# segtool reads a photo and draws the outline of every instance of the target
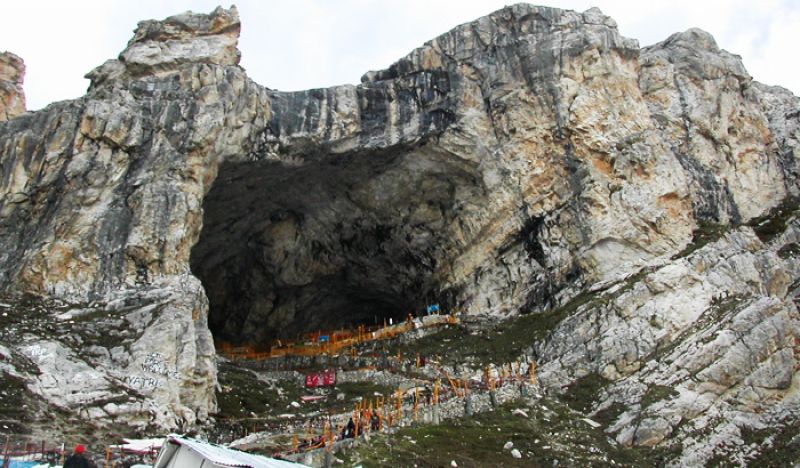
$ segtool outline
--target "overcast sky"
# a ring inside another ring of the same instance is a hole
[[[291,1],[240,0],[236,3],[243,23],[239,47],[242,52],[241,64],[256,82],[274,89],[295,90],[358,82],[361,75],[368,70],[384,68],[416,47],[459,24],[473,20],[513,2],[488,0],[297,0]],[[82,75],[123,50],[139,20],[158,19],[185,11],[210,12],[219,2],[211,0],[139,0],[133,1],[111,0],[24,0],[4,3],[1,9],[4,19],[0,34],[0,49],[13,52],[25,59],[27,70],[24,86],[29,109],[38,109],[53,101],[80,97],[89,85]],[[623,35],[639,40],[641,47],[660,41],[675,32],[697,26],[713,34],[722,48],[742,56],[746,68],[756,80],[769,84],[779,84],[800,95],[800,62],[797,49],[800,44],[800,0],[590,0],[534,2],[581,12],[595,5],[616,20]]]

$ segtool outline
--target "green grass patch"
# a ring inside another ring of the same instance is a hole
[[[267,417],[286,412],[286,406],[292,401],[298,401],[300,396],[304,393],[302,388],[293,382],[282,382],[278,384],[280,391],[276,388],[272,388],[259,379],[253,372],[227,364],[220,364],[218,377],[221,389],[217,390],[218,414],[226,418],[247,418],[255,416]]]
[[[752,466],[776,467],[793,466],[800,461],[800,434],[797,429],[797,425],[788,424],[782,427],[757,430],[742,428],[741,431],[743,439],[746,445],[754,443],[762,446],[758,456],[752,459]],[[768,444],[765,443],[769,440]]]
[[[730,230],[730,226],[721,224],[704,221],[699,221],[697,227],[693,232],[693,237],[691,242],[681,251],[672,257],[673,260],[683,258],[705,246],[720,239],[724,234]]]
[[[521,315],[489,326],[473,329],[463,325],[451,326],[414,341],[394,343],[389,348],[390,353],[395,354],[399,351],[406,355],[414,355],[418,353],[427,356],[440,356],[444,364],[471,364],[475,367],[482,367],[490,363],[500,364],[516,361],[524,353],[525,349],[544,339],[565,319],[577,311],[580,307],[598,299],[598,294],[586,292],[580,294],[564,305],[544,312]]]
[[[710,306],[710,308],[707,312],[707,317],[715,322],[723,318],[732,312],[740,308],[741,305],[746,302],[749,298],[746,294],[733,294],[732,295],[713,297]]]
[[[473,417],[447,421],[439,426],[424,426],[404,428],[394,434],[374,437],[370,444],[364,444],[349,452],[335,454],[345,461],[344,466],[382,467],[387,466],[449,467],[452,460],[460,467],[527,467],[578,466],[661,466],[675,453],[662,449],[623,449],[612,444],[601,428],[592,428],[567,406],[555,400],[545,399],[531,405],[516,401],[502,405],[495,411],[480,414]],[[522,459],[513,458],[510,451],[502,448],[509,441],[520,451]],[[514,408],[524,408],[530,417],[524,418],[510,414]]]
[[[800,210],[800,198],[792,197],[788,197],[780,204],[771,210],[769,214],[752,220],[746,224],[752,227],[755,233],[761,241],[766,243],[771,241],[777,237],[785,231],[790,221],[795,218]]]
[[[255,372],[241,368],[229,363],[224,363],[219,366],[218,378],[221,388],[217,390],[218,416],[231,420],[252,419],[274,420],[279,414],[288,413],[307,412],[316,410],[338,412],[352,408],[353,402],[359,398],[367,400],[376,398],[375,392],[389,397],[395,389],[391,387],[371,382],[348,382],[338,384],[334,387],[323,390],[322,395],[327,398],[314,402],[301,403],[301,396],[319,394],[306,389],[295,381],[281,381],[272,386],[259,379]],[[288,407],[293,401],[303,404],[301,408]],[[337,393],[344,393],[346,398],[342,401],[336,399]]]
[[[597,374],[590,374],[578,379],[570,385],[568,387],[565,393],[561,395],[561,399],[569,405],[573,410],[588,413],[591,409],[594,402],[598,397],[601,390],[611,382]]]
[[[648,387],[640,403],[643,409],[657,402],[675,397],[680,394],[671,387],[659,385],[652,385]]]
[[[755,456],[748,457],[748,466],[771,467],[782,467],[795,466],[800,460],[800,437],[794,424],[789,424],[784,426],[755,429],[744,427],[740,427],[740,433],[745,446],[758,446]],[[709,467],[726,467],[736,465],[740,462],[731,459],[727,450],[723,449],[723,453],[716,453],[705,465]]]
[[[593,420],[599,423],[606,428],[612,425],[625,410],[626,408],[622,403],[614,402],[606,408],[595,413],[592,417]]]
[[[371,399],[375,399],[375,393],[379,393],[384,396],[390,396],[396,389],[388,386],[371,382],[348,382],[335,385],[335,393],[344,393],[347,401],[351,401],[356,398]]]

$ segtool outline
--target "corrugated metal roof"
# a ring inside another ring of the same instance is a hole
[[[186,447],[196,452],[217,465],[229,467],[254,468],[296,468],[306,466],[300,464],[251,454],[197,440],[190,439],[175,435],[168,436],[169,441]]]

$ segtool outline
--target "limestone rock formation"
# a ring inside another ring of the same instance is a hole
[[[671,436],[685,444],[681,465],[699,466],[712,457],[714,450],[725,446],[724,453],[742,456],[755,449],[742,442],[744,432],[775,426],[776,422],[797,417],[797,354],[800,341],[800,323],[795,303],[799,263],[793,251],[800,223],[796,218],[781,235],[767,234],[763,228],[744,227],[725,233],[721,238],[687,255],[670,259],[596,292],[573,316],[566,318],[536,352],[543,363],[541,380],[556,388],[595,373],[610,382],[593,411],[611,413],[613,422],[608,431],[623,445],[657,445]]]
[[[22,59],[14,54],[9,52],[0,52],[0,122],[8,120],[25,112],[26,108],[24,91],[22,86],[24,81],[25,69],[24,63]]]
[[[799,100],[786,90],[754,83],[738,57],[719,49],[710,35],[694,28],[645,49],[619,34],[615,22],[596,9],[580,12],[517,4],[458,27],[426,43],[385,70],[365,73],[361,84],[296,92],[277,92],[253,83],[238,65],[239,18],[234,8],[140,23],[125,51],[86,75],[93,81],[86,96],[0,123],[0,286],[14,307],[8,322],[27,333],[2,333],[2,372],[23,380],[34,397],[65,410],[138,427],[191,425],[214,410],[215,365],[213,339],[261,344],[308,330],[405,314],[433,300],[469,315],[494,317],[551,310],[582,298],[593,297],[529,352],[542,364],[542,383],[557,389],[595,372],[614,382],[598,405],[627,404],[610,433],[622,444],[654,445],[693,429],[679,423],[689,418],[787,407],[796,392],[797,281],[795,222],[781,224],[777,241],[759,239],[751,231],[798,197]],[[641,396],[653,385],[675,387],[681,396],[644,408]],[[697,245],[710,226],[731,232],[705,247]],[[62,396],[55,388],[80,388],[82,397]],[[32,315],[55,325],[35,327],[28,320]]]

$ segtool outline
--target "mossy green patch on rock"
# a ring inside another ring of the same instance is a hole
[[[604,427],[607,427],[613,424],[617,419],[626,409],[625,405],[615,402],[607,407],[594,413],[592,419],[599,423]]]
[[[746,445],[755,444],[760,446],[758,453],[752,460],[752,466],[776,467],[795,466],[800,460],[800,435],[795,424],[789,424],[778,427],[774,427],[760,430],[741,428],[741,436]]]
[[[783,259],[796,258],[800,256],[800,244],[793,242],[781,247],[778,251],[778,256]]]
[[[752,227],[755,233],[762,242],[768,243],[777,237],[785,231],[790,221],[795,218],[800,210],[800,198],[796,197],[786,197],[779,205],[774,208],[766,215],[753,219],[747,224]]]
[[[25,397],[27,390],[24,380],[20,378],[3,371],[0,380],[0,417],[4,420],[22,420],[26,418],[27,413],[25,409]]]
[[[679,395],[679,393],[671,387],[660,385],[650,385],[641,399],[641,405],[643,409],[657,402],[669,399]]]
[[[566,392],[561,395],[561,399],[567,403],[574,410],[586,413],[590,411],[601,390],[611,382],[597,374],[590,374],[578,379],[567,387]]]
[[[726,232],[730,230],[730,226],[726,225],[704,221],[700,221],[697,227],[693,232],[692,241],[681,251],[672,257],[673,260],[685,257],[708,244],[719,240]]]

